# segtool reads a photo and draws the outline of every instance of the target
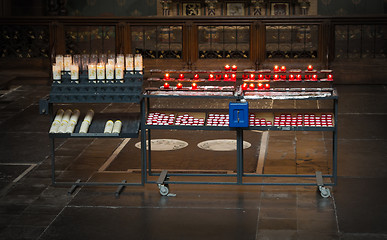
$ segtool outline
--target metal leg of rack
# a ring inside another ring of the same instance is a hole
[[[242,184],[243,182],[243,130],[242,128],[238,128],[236,129],[237,137],[237,184]]]
[[[78,183],[82,182],[80,181],[82,180],[78,179],[77,180],[74,184],[74,186],[73,184],[68,192],[68,195],[72,195],[73,193],[76,189],[77,188],[79,187]]]
[[[119,185],[115,193],[115,197],[118,198],[125,187],[125,185]],[[122,182],[123,184],[127,182],[128,181],[124,180]]]
[[[51,144],[50,142],[51,152],[51,181],[53,186],[55,186],[56,182],[55,171],[55,139],[53,138],[51,138]]]
[[[147,181],[147,176],[146,172],[147,168],[146,169],[147,162],[146,164],[147,159],[146,142],[146,136],[145,121],[142,120],[141,123],[141,184],[144,185]],[[145,107],[145,102],[144,98],[141,102],[141,113],[142,119],[145,119],[146,110]]]
[[[333,151],[333,167],[332,165],[333,179],[334,185],[338,184],[337,183],[337,143],[338,136],[337,133],[338,125],[337,127],[338,119],[338,99],[334,99],[334,119],[335,123],[333,134]]]

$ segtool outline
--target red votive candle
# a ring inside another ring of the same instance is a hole
[[[247,90],[248,86],[248,84],[247,83],[243,83],[241,87],[243,91],[244,90]]]
[[[170,85],[168,82],[165,82],[163,86],[165,90],[166,89],[169,89]]]
[[[250,80],[254,80],[255,78],[255,74],[250,74]]]
[[[277,65],[275,65],[273,69],[275,72],[279,71],[279,66]]]
[[[210,73],[208,79],[210,80],[214,80],[214,74],[211,73],[211,75]]]
[[[312,79],[313,81],[317,81],[317,75],[315,73],[313,76],[312,74]]]
[[[176,88],[178,89],[182,89],[183,86],[182,83],[177,83]]]
[[[262,90],[264,87],[263,83],[259,83],[257,84],[258,90]]]
[[[198,74],[194,74],[194,78],[195,80],[199,79],[199,75]]]
[[[231,80],[235,81],[236,79],[236,74],[232,73],[234,74],[231,74]]]
[[[251,83],[249,86],[249,87],[252,91],[255,87],[254,83]]]
[[[236,65],[232,65],[231,69],[233,70],[231,71],[237,71],[237,66]]]
[[[179,74],[179,79],[182,79],[180,80],[184,79],[184,74]]]
[[[264,78],[263,74],[259,74],[259,80],[263,80]]]
[[[333,80],[333,75],[332,74],[328,74],[327,78],[330,82],[331,81]]]
[[[279,75],[277,74],[274,75],[274,80],[279,80]]]
[[[265,86],[264,86],[266,90],[270,89],[270,84],[265,84]]]
[[[285,66],[281,66],[281,71],[284,72],[286,71],[286,67]]]
[[[292,74],[289,75],[289,80],[294,80],[294,75]]]
[[[191,88],[192,90],[196,90],[197,88],[197,83],[192,83]]]
[[[167,80],[171,79],[170,78],[170,74],[169,73],[165,73],[164,75],[164,79]]]
[[[313,70],[313,66],[312,65],[308,65],[307,69],[308,71],[312,71]]]
[[[228,64],[224,66],[224,68],[227,72],[228,71],[230,70],[230,66]]]
[[[224,74],[224,79],[225,81],[229,80],[229,75],[228,74]]]
[[[301,81],[302,77],[299,73],[296,77],[297,77],[297,80]]]

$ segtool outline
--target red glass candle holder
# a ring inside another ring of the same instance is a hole
[[[283,72],[287,71],[286,70],[286,67],[285,66],[281,66],[280,70]]]
[[[250,74],[249,76],[250,80],[254,80],[255,78],[255,74]]]
[[[178,89],[182,89],[183,85],[182,83],[177,83],[176,88]]]
[[[237,66],[236,65],[232,65],[231,70],[233,71],[237,71]]]
[[[262,90],[264,88],[264,84],[262,83],[258,83],[257,86],[258,90]]]
[[[286,79],[286,75],[281,75],[280,78],[281,80],[285,81]]]
[[[229,74],[224,74],[224,80],[227,81],[229,80]]]
[[[259,80],[263,80],[264,79],[264,75],[263,74],[259,74]]]
[[[198,86],[197,87],[197,83],[192,83],[191,86],[192,91],[193,90],[197,90]]]
[[[297,81],[301,81],[302,79],[302,77],[299,73],[296,77]]]
[[[313,70],[313,66],[312,65],[308,65],[307,69],[308,71],[312,71]]]
[[[333,81],[333,75],[332,74],[328,74],[327,78],[329,81]]]
[[[241,87],[243,91],[244,90],[247,90],[248,88],[248,84],[247,83],[243,83]]]
[[[255,88],[255,84],[254,83],[250,83],[249,85],[249,89],[253,90]]]
[[[227,64],[227,65],[224,66],[224,69],[227,71],[229,71],[231,67]]]
[[[279,75],[277,74],[274,75],[274,80],[279,80]]]
[[[313,76],[312,74],[312,79],[313,81],[317,81],[318,79],[316,74],[314,74]]]
[[[170,80],[170,74],[169,73],[165,73],[164,76],[165,81],[166,80]]]
[[[270,84],[266,83],[268,84],[265,84],[264,88],[267,90],[270,89]]]
[[[184,74],[179,74],[179,79],[182,80],[184,79]]]
[[[231,79],[232,81],[236,81],[236,74],[234,73],[232,74],[231,75]]]
[[[273,68],[274,71],[277,72],[278,72],[280,68],[279,67],[278,65],[275,65]]]
[[[268,80],[270,80],[271,79],[271,75],[265,75],[265,79]]]
[[[165,82],[163,86],[165,90],[166,89],[169,89],[170,88],[170,84],[167,82]]]
[[[289,75],[289,80],[292,80],[290,81],[294,80],[294,75],[292,74]]]
[[[214,74],[210,73],[212,74],[209,74],[208,80],[212,81],[212,79],[213,81],[215,77]]]
[[[199,79],[199,75],[198,74],[194,74],[194,77],[192,77],[196,80],[198,80]]]

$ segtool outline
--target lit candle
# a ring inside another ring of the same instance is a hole
[[[143,67],[143,59],[141,54],[135,54],[135,71],[140,71],[138,72],[142,73]]]
[[[255,84],[254,83],[250,83],[249,87],[252,91],[255,87]]]
[[[241,87],[243,91],[244,90],[247,90],[248,86],[248,84],[247,83],[243,83]]]
[[[208,79],[210,80],[214,80],[214,74],[211,73],[211,75],[210,73]]]
[[[264,75],[263,74],[259,74],[259,80],[263,80],[264,79]]]
[[[250,74],[250,80],[254,80],[255,78],[255,74]]]
[[[227,72],[228,71],[230,70],[230,66],[228,64],[224,66],[224,68]]]
[[[61,75],[62,63],[54,63],[52,67],[53,75],[53,79],[56,80],[61,80]]]
[[[333,81],[333,75],[332,74],[328,74],[327,78],[329,81]]]
[[[169,73],[165,73],[164,76],[165,81],[166,80],[170,80],[170,74]]]
[[[296,76],[298,81],[301,81],[302,77],[299,73],[297,76]]]
[[[109,62],[106,66],[106,79],[110,79],[108,80],[114,79],[114,66],[113,64],[109,64]]]
[[[229,75],[228,74],[224,74],[224,79],[225,81],[229,80]]]
[[[105,79],[105,67],[103,63],[99,63],[98,65],[97,63],[97,79]]]
[[[317,75],[315,73],[313,76],[312,74],[312,79],[313,81],[317,81],[318,79],[317,80]]]
[[[184,74],[179,74],[179,78],[180,80],[184,79]]]
[[[126,71],[133,71],[134,69],[134,65],[133,54],[127,54],[125,58],[126,66]]]
[[[96,65],[92,64],[89,64],[88,67],[88,76],[89,80],[95,80],[96,78]]]
[[[183,86],[182,83],[179,82],[179,84],[178,82],[176,88],[178,89],[182,89]]]
[[[124,70],[123,65],[116,64],[115,69],[116,80],[117,79],[123,79],[124,77]]]
[[[312,65],[308,65],[307,69],[308,71],[312,71],[313,70],[313,66]]]
[[[292,74],[289,75],[289,80],[294,80],[294,75]]]
[[[231,71],[237,71],[237,66],[236,65],[232,65],[231,69],[233,70]]]
[[[192,90],[196,90],[197,88],[197,83],[192,83],[191,88]]]
[[[277,65],[275,65],[273,69],[275,72],[279,71],[279,66]]]
[[[234,74],[231,74],[231,79],[232,81],[236,81],[236,74],[232,73]]]
[[[279,80],[279,75],[277,74],[274,75],[274,80]]]
[[[266,90],[270,89],[270,84],[266,83],[268,84],[264,84],[266,85],[264,86]]]
[[[70,70],[71,68],[71,80],[78,80],[79,78],[79,69],[78,65],[71,65]]]
[[[286,71],[286,67],[285,66],[281,66],[281,71],[284,72]]]
[[[63,55],[57,55],[55,59],[56,59],[56,64],[60,69],[61,72],[63,68]]]
[[[117,64],[121,66],[125,66],[125,60],[124,62],[125,58],[123,54],[117,54],[116,60],[116,64]]]
[[[199,75],[198,74],[194,74],[194,79],[197,80],[199,79]]]
[[[264,86],[263,83],[259,83],[257,84],[258,90],[262,90]]]
[[[167,82],[165,82],[163,86],[165,90],[166,89],[169,89],[170,88],[170,84]]]
[[[70,67],[72,63],[72,59],[71,55],[65,55],[64,58],[64,70],[66,71],[70,71]]]

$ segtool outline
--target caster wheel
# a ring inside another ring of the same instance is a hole
[[[163,196],[167,196],[169,192],[169,190],[168,186],[164,185],[160,185],[159,187],[160,191],[160,194]]]
[[[327,198],[331,196],[330,191],[328,188],[322,187],[321,186],[319,187],[320,193],[320,194],[323,198]]]

